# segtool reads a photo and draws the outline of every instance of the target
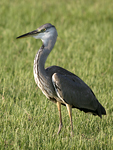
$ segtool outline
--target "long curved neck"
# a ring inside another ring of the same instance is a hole
[[[49,54],[53,48],[55,44],[56,40],[56,38],[51,38],[48,40],[43,41],[43,45],[42,46],[37,53],[34,60],[34,75],[35,81],[38,85],[40,83],[38,83],[40,79],[44,79],[43,80],[46,78],[45,63],[46,60]]]

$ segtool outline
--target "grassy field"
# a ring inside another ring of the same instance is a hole
[[[1,0],[0,5],[0,80],[0,150],[20,150],[18,149],[26,150],[61,150],[59,149],[68,150],[113,150],[113,0],[94,0],[93,1],[89,0],[86,1],[82,0],[59,0],[55,1],[49,0],[50,1],[38,0],[26,0],[22,1],[16,0],[9,1]],[[70,122],[66,108],[62,106],[63,127],[61,132],[58,136],[57,133],[59,122],[59,117],[56,105],[48,100],[36,86],[33,75],[33,62],[36,53],[42,44],[40,40],[36,40],[32,38],[28,38],[20,40],[16,40],[16,37],[20,35],[33,30],[45,23],[50,23],[56,26],[58,33],[58,37],[57,42],[53,50],[47,59],[46,66],[58,65],[74,73],[84,80],[92,89],[100,102],[106,108],[107,115],[103,116],[102,120],[98,117],[88,114],[86,114],[76,109],[73,109],[73,116],[74,136],[71,138],[71,133]]]

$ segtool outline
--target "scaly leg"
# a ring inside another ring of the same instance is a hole
[[[59,102],[57,102],[57,105],[59,113],[60,121],[59,128],[57,134],[59,134],[61,130],[62,126],[62,122],[61,109],[61,103]]]
[[[72,131],[71,132],[72,137],[73,135],[73,129],[72,116],[72,106],[68,104],[66,104],[67,109],[69,114],[71,126]]]

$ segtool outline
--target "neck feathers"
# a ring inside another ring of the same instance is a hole
[[[57,37],[57,33],[56,29],[52,35],[52,33],[47,37],[44,36],[41,40],[42,40],[43,44],[37,53],[34,60],[34,75],[35,81],[38,85],[38,87],[41,79],[42,77],[43,79],[46,78],[47,74],[46,76],[45,63],[47,58],[49,54],[53,48],[55,44]]]

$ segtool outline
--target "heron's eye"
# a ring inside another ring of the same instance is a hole
[[[47,30],[45,28],[41,30],[41,32],[45,32]]]

